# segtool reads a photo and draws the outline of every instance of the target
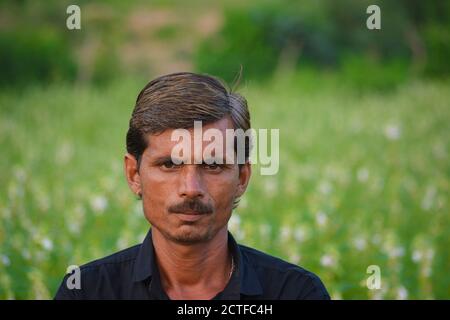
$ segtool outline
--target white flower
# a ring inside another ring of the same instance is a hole
[[[397,299],[399,300],[403,300],[407,299],[408,295],[408,293],[407,289],[402,286],[397,289]]]
[[[306,236],[306,232],[304,228],[302,227],[297,227],[294,232],[294,237],[297,242],[303,242],[305,240]]]
[[[288,226],[282,226],[280,232],[280,237],[282,241],[286,241],[289,240],[290,237],[292,232],[291,233],[291,228]]]
[[[316,222],[319,226],[323,226],[326,225],[328,219],[326,214],[324,212],[320,211],[316,214]]]
[[[295,253],[294,253],[289,256],[289,261],[295,264],[299,264],[301,259],[301,256],[299,254]]]
[[[360,168],[357,172],[357,177],[358,181],[362,183],[367,181],[369,176],[369,170],[366,168]]]
[[[392,140],[397,140],[400,138],[401,134],[401,130],[399,126],[395,124],[388,124],[384,129],[384,133],[387,139]]]
[[[422,252],[418,250],[414,250],[412,254],[412,260],[417,263],[422,260],[423,256]]]
[[[320,260],[321,265],[325,267],[330,267],[335,265],[336,263],[336,262],[333,256],[326,254],[327,255],[323,255]]]
[[[43,238],[41,242],[42,245],[45,250],[49,251],[53,249],[53,243],[50,239],[46,237],[47,238]]]
[[[366,247],[366,240],[362,237],[357,237],[353,240],[353,244],[357,250],[361,251],[365,249]]]
[[[260,225],[259,229],[261,237],[266,238],[270,236],[271,230],[272,229],[271,225],[270,225],[266,223]]]
[[[427,189],[425,194],[422,200],[421,205],[422,209],[427,211],[431,209],[432,208],[434,199],[436,195],[436,188],[433,186],[429,186]]]
[[[94,211],[98,213],[101,213],[107,208],[108,204],[108,200],[103,196],[95,196],[91,201],[91,206]]]
[[[237,232],[238,228],[239,229],[241,221],[240,217],[237,213],[233,213],[230,218],[228,224],[229,228],[231,232]]]
[[[332,187],[330,182],[326,181],[322,181],[319,185],[319,188],[318,186],[320,193],[322,193],[323,195],[327,195],[332,191]]]
[[[402,257],[404,255],[405,249],[402,247],[398,246],[396,247],[390,248],[388,252],[389,257],[394,258]]]
[[[1,255],[0,258],[1,261],[4,266],[9,266],[10,264],[10,260],[8,256],[6,255]]]
[[[70,221],[67,226],[69,231],[73,234],[77,235],[78,234],[80,233],[81,229],[80,223],[77,221]]]

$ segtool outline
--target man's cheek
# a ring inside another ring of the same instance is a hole
[[[231,206],[232,208],[232,204],[235,197],[234,196],[235,190],[233,189],[225,188],[222,190],[230,190],[230,191],[225,193],[221,193],[217,198],[218,200],[216,203],[216,208],[219,210],[223,211],[224,210],[228,210]]]
[[[158,194],[158,190],[153,189],[155,188],[146,189],[146,190],[142,200],[144,208],[148,211],[153,215],[156,213],[161,213],[165,212],[166,208],[166,197],[162,196]]]

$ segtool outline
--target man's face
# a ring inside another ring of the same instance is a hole
[[[129,185],[134,192],[142,194],[144,213],[148,221],[167,238],[178,243],[195,243],[208,241],[216,235],[227,223],[231,215],[235,199],[244,193],[251,174],[250,164],[246,163],[241,168],[236,164],[210,164],[194,164],[194,151],[190,163],[174,164],[171,157],[172,149],[179,142],[171,140],[173,130],[166,130],[160,134],[148,136],[148,146],[142,156],[139,171],[135,159],[128,153],[125,157],[125,167]],[[226,117],[218,121],[203,126],[203,132],[211,128],[220,129],[224,140],[222,144],[226,147],[226,129],[234,129],[230,117]],[[194,148],[194,129],[189,129],[192,148]],[[202,149],[210,143],[202,140]]]

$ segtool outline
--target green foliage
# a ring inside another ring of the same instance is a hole
[[[445,28],[437,24],[431,24],[424,29],[426,45],[428,49],[428,56],[427,58],[428,62],[426,68],[426,72],[432,75],[441,76],[450,74],[450,22]]]
[[[68,30],[66,26],[66,8],[71,3],[51,0],[44,5],[29,1],[10,3],[11,4],[1,3],[0,7],[5,21],[0,32],[0,86],[15,86],[32,85],[36,83],[43,85],[61,81],[71,83],[75,81],[97,84],[105,84],[118,75],[120,70],[117,55],[117,44],[120,38],[121,32],[115,25],[119,20],[112,14],[99,10],[98,14],[90,18],[86,11],[81,11],[82,30]],[[87,25],[87,31],[83,28],[83,24]],[[78,5],[88,5],[82,2]]]
[[[432,6],[441,7],[443,12],[450,12],[449,6],[434,2],[410,2],[392,1],[347,0],[339,1],[326,0],[310,2],[285,1],[267,1],[225,11],[223,29],[217,34],[207,39],[199,46],[195,58],[195,64],[198,70],[222,76],[228,81],[232,79],[240,65],[244,66],[245,74],[252,79],[260,79],[272,74],[279,68],[285,65],[292,69],[313,65],[319,68],[343,68],[347,70],[350,65],[355,66],[355,58],[360,61],[368,61],[368,68],[373,60],[381,66],[387,64],[396,66],[387,68],[387,85],[399,84],[394,80],[404,79],[404,69],[411,69],[417,74],[448,75],[449,43],[449,34],[450,26],[447,19],[442,19],[443,13],[433,9]],[[372,4],[377,4],[381,9],[381,30],[368,30],[366,26],[367,7]],[[379,80],[365,81],[367,86],[372,81],[376,89],[380,87]],[[391,74],[396,68],[401,73],[396,76]],[[349,56],[351,61],[345,61]],[[382,75],[378,70],[377,75]]]
[[[325,283],[333,298],[357,299],[374,298],[448,298],[449,270],[449,144],[448,126],[450,93],[447,82],[410,82],[390,92],[355,91],[344,83],[339,75],[306,70],[287,76],[279,76],[263,84],[248,84],[242,93],[248,98],[254,128],[280,128],[280,172],[274,176],[259,176],[259,165],[255,165],[249,188],[230,222],[230,228],[238,241],[300,265],[317,273]],[[0,144],[2,148],[0,165],[0,298],[51,298],[69,265],[85,263],[142,241],[148,226],[142,212],[142,205],[128,189],[123,173],[124,138],[136,94],[143,86],[142,82],[121,79],[100,88],[54,84],[42,89],[30,86],[20,93],[5,90],[0,93]],[[366,268],[374,264],[381,266],[382,290],[368,290]]]
[[[450,48],[450,2],[412,0],[394,1],[348,0],[284,1],[251,1],[248,5],[235,2],[225,6],[223,29],[200,44],[194,58],[195,68],[232,81],[242,64],[244,71],[244,95],[248,98],[254,128],[280,128],[280,170],[277,176],[260,176],[257,164],[248,190],[230,221],[230,228],[238,241],[311,269],[321,277],[334,298],[448,298],[450,258],[449,253],[449,142],[448,125],[450,96],[448,83]],[[52,0],[45,6],[31,0],[2,5],[2,29],[0,33],[0,137],[0,298],[51,298],[68,265],[85,263],[141,241],[148,227],[140,203],[131,194],[123,176],[122,162],[127,124],[136,96],[144,82],[122,78],[118,54],[139,50],[128,25],[132,5],[128,2],[111,0],[104,6],[94,3],[83,21],[90,26],[79,33],[65,30],[65,2]],[[368,4],[379,4],[382,10],[382,31],[367,31],[365,24]],[[382,273],[382,289],[373,291],[365,288],[366,268],[373,264],[379,265]],[[155,31],[156,39],[176,42],[181,33],[178,25],[164,25]],[[148,78],[147,66],[143,63],[136,68]],[[9,6],[17,8],[15,14],[7,14]],[[432,81],[422,75],[443,78]],[[185,19],[196,19],[193,13]],[[207,4],[197,4],[199,10]]]
[[[46,83],[64,80],[74,80],[76,73],[76,65],[70,47],[64,37],[49,30],[30,30],[16,30],[12,32],[0,32],[0,86],[11,85],[23,85],[35,82]]]
[[[380,90],[387,91],[392,90],[401,83],[407,80],[409,75],[408,65],[406,61],[399,59],[388,61],[380,61],[376,59],[370,59],[363,56],[352,56],[350,55],[343,60],[339,75],[344,83],[360,91],[367,90]]]
[[[233,79],[240,65],[244,66],[245,74],[252,78],[263,78],[272,74],[280,62],[283,53],[292,54],[293,63],[297,64],[300,55],[309,61],[327,65],[335,62],[335,50],[331,41],[330,31],[326,25],[320,24],[313,19],[307,19],[297,14],[294,8],[271,3],[252,7],[248,9],[230,9],[225,12],[225,25],[218,36],[207,40],[199,47],[195,59],[198,70],[218,75],[229,81]]]

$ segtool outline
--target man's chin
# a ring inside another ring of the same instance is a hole
[[[200,243],[207,242],[211,240],[213,236],[211,231],[207,228],[195,225],[185,224],[177,228],[174,232],[169,231],[166,235],[172,241],[180,244],[189,245]]]

